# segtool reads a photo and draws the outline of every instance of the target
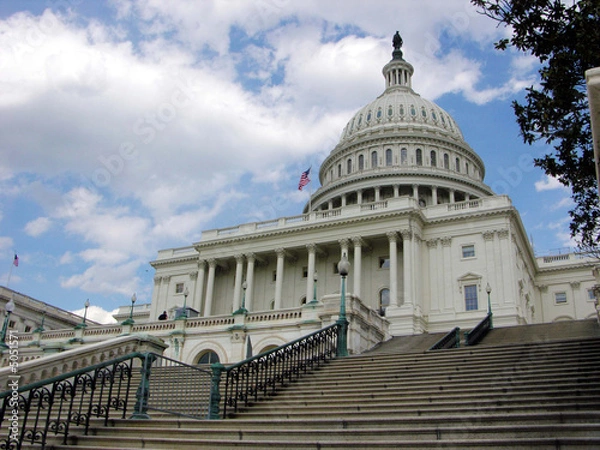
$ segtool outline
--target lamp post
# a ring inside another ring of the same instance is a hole
[[[34,330],[34,333],[41,332],[45,331],[44,326],[46,314],[46,312],[44,309],[42,312],[41,324],[38,328]]]
[[[137,299],[136,293],[134,293],[131,298],[131,305],[130,314],[129,318],[125,320],[122,324],[123,325],[130,325],[134,324],[133,313],[133,311],[134,305]]]
[[[86,299],[85,303],[84,304],[84,313],[83,318],[81,323],[76,326],[76,329],[82,328],[86,328],[87,327],[86,320],[87,315],[87,311],[90,305],[89,299]]]
[[[184,297],[184,302],[182,310],[177,316],[176,319],[187,319],[187,296],[189,295],[189,291],[187,285],[184,289],[183,293]]]
[[[346,307],[345,303],[346,299],[345,287],[346,283],[346,278],[348,274],[350,265],[345,253],[343,253],[342,258],[337,266],[341,279],[341,290],[340,311],[337,323],[339,326],[339,332],[337,346],[336,356],[348,356],[347,344],[348,324],[346,316]]]
[[[241,314],[245,314],[249,311],[245,308],[245,298],[247,286],[247,282],[245,280],[242,284],[243,294],[241,303],[241,307],[233,313],[234,315]]]
[[[0,349],[9,349],[8,344],[7,346],[5,342],[9,321],[10,316],[15,308],[15,304],[12,298],[5,306],[5,318],[2,329],[0,338]]]
[[[309,303],[316,304],[317,302],[317,287],[318,275],[316,270],[313,275],[313,298],[311,302]]]
[[[490,329],[493,328],[492,323],[492,316],[491,301],[490,296],[492,289],[489,283],[489,281],[486,286],[486,291],[488,298],[488,315],[490,318]]]

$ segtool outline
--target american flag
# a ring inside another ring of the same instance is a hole
[[[308,184],[311,180],[310,181],[309,175],[311,168],[309,167],[310,168],[303,172],[302,173],[299,182],[298,186],[298,190],[302,190],[302,188]]]
[[[13,263],[15,267],[18,267],[19,263],[19,259],[16,253],[14,256]]]

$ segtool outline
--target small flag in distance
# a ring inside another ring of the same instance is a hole
[[[18,267],[19,263],[19,259],[16,253],[14,256],[13,263],[13,265],[16,267]]]

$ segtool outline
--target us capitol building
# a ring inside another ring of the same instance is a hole
[[[338,316],[342,282],[336,266],[344,256],[351,262],[346,282],[350,353],[359,353],[392,336],[446,332],[457,326],[467,331],[481,321],[491,308],[495,327],[597,317],[594,293],[596,260],[573,253],[536,258],[519,215],[507,195],[497,195],[484,183],[485,163],[464,139],[458,124],[446,111],[412,90],[413,66],[403,58],[399,33],[394,37],[392,58],[383,68],[384,92],[350,118],[338,142],[319,169],[320,186],[300,215],[204,231],[201,240],[188,247],[161,250],[151,265],[156,269],[151,305],[123,307],[116,316],[117,320],[132,319],[129,324],[93,326],[78,331],[80,342],[91,342],[124,332],[144,332],[160,337],[170,345],[165,354],[188,363],[213,362],[232,363],[303,336],[334,322]],[[37,336],[41,349],[52,334]],[[157,320],[165,310],[169,319]]]

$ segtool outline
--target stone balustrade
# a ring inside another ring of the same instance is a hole
[[[22,387],[46,379],[67,373],[121,356],[136,352],[141,353],[151,352],[161,354],[169,346],[164,341],[156,337],[148,335],[130,335],[117,337],[71,349],[60,353],[56,353],[39,358],[26,361],[18,361],[18,365],[8,367],[8,353],[3,351],[2,358],[3,368],[0,369],[0,390],[9,390],[9,382],[18,379],[18,385]],[[26,352],[27,348],[19,349],[19,354]]]

